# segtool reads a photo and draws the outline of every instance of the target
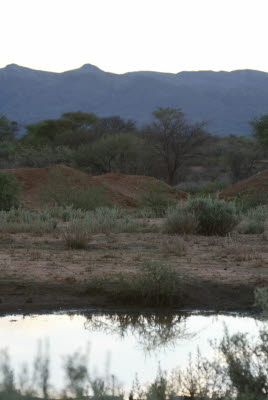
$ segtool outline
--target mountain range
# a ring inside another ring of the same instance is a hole
[[[175,74],[145,71],[132,72],[121,74],[106,72],[90,64],[85,64],[80,68],[60,73],[40,71],[13,64],[0,69],[0,113],[6,114],[9,119],[15,120],[23,125],[45,119],[57,118],[64,112],[81,110],[87,112],[93,112],[100,116],[119,115],[123,118],[135,120],[139,126],[151,120],[153,110],[157,107],[167,107],[180,108],[191,121],[207,120],[210,133],[221,135],[233,134],[238,135],[245,135],[250,134],[249,120],[268,112],[268,73],[255,70],[238,70],[229,72],[223,71],[216,72],[210,71],[186,71]]]

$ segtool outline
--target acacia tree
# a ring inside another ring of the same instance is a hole
[[[193,124],[188,122],[184,114],[180,109],[164,108],[159,107],[153,112],[154,120],[147,128],[148,130],[156,141],[156,149],[161,159],[164,163],[166,168],[168,183],[172,185],[174,183],[177,171],[183,166],[188,158],[195,153],[196,149],[208,138],[208,134],[205,131],[205,122]]]

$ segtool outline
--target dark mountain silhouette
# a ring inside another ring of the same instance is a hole
[[[204,120],[209,121],[210,132],[223,135],[230,134],[250,134],[250,128],[248,121],[253,118],[268,112],[268,73],[252,70],[240,70],[229,72],[198,71],[194,72],[181,72],[177,74],[144,71],[121,74],[106,73],[95,66],[87,64],[78,69],[57,73],[34,70],[12,64],[0,69],[0,112],[6,113],[9,119],[25,124],[48,118],[57,118],[64,112],[81,110],[88,112],[94,112],[100,116],[119,115],[124,118],[134,119],[140,125],[150,121],[152,112],[157,106],[181,108],[192,121]]]

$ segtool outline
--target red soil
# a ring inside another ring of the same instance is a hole
[[[40,195],[44,190],[45,187],[55,174],[60,174],[67,178],[73,190],[80,186],[88,187],[89,186],[100,186],[105,188],[108,197],[117,204],[123,207],[135,207],[135,201],[139,194],[147,188],[151,184],[155,185],[162,184],[170,196],[177,199],[186,199],[187,195],[183,192],[172,188],[168,185],[164,184],[155,178],[146,176],[117,174],[111,173],[98,176],[91,176],[78,170],[62,165],[58,165],[42,168],[31,168],[9,169],[7,171],[15,175],[22,185],[22,194],[21,199],[25,207],[30,208],[38,208],[40,205]]]
[[[265,170],[247,179],[243,180],[242,181],[232,185],[220,193],[220,198],[228,200],[240,194],[241,195],[251,194],[255,192],[268,192],[268,170]]]

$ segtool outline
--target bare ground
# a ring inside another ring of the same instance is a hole
[[[94,278],[120,272],[128,273],[130,280],[137,268],[145,259],[159,260],[175,267],[180,273],[184,282],[184,308],[215,310],[230,310],[243,311],[253,309],[255,287],[268,286],[268,238],[263,235],[240,235],[233,237],[213,237],[191,236],[179,237],[157,233],[105,234],[94,235],[86,250],[66,250],[60,234],[55,233],[50,235],[20,234],[0,234],[0,312],[24,312],[66,308],[90,307],[111,308],[116,306],[109,298],[102,293],[91,295],[87,293],[87,286]]]

